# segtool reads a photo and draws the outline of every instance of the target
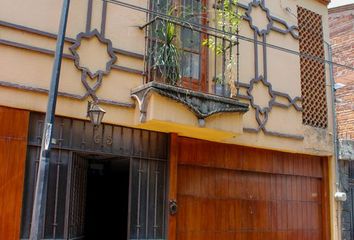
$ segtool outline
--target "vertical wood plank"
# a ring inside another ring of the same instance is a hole
[[[4,107],[0,107],[0,188],[0,239],[12,240],[16,240],[20,238],[20,229],[23,192],[23,188],[25,168],[27,141],[29,118],[29,112],[27,111],[8,108]]]
[[[169,171],[169,185],[168,202],[173,200],[177,200],[177,182],[178,156],[178,152],[179,148],[178,143],[178,136],[175,132],[170,135],[170,140]],[[168,221],[168,239],[170,240],[174,240],[176,239],[177,227],[177,217],[178,216],[169,214]]]
[[[322,165],[322,172],[323,176],[322,183],[322,203],[323,207],[322,208],[322,232],[323,234],[322,239],[325,240],[329,240],[330,238],[330,225],[329,204],[329,158],[322,157],[324,158],[321,159]]]

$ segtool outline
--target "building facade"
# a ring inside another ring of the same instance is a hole
[[[354,239],[353,230],[354,232],[354,213],[353,209],[354,205],[353,199],[354,187],[354,163],[351,161],[354,160],[354,107],[353,103],[354,99],[354,71],[339,66],[334,68],[334,75],[336,83],[345,85],[336,91],[336,102],[338,132],[339,162],[341,177],[341,183],[348,197],[347,201],[342,205],[342,239]],[[354,43],[353,39],[354,33],[353,29],[354,25],[354,4],[333,8],[329,10],[329,15],[330,37],[333,49],[333,57],[335,62],[339,62],[351,67],[353,67],[354,50],[353,47]]]
[[[332,119],[330,69],[323,59],[328,59],[329,38],[327,0],[287,1],[253,0],[227,1],[188,0],[184,1],[150,0],[119,1],[77,0],[71,2],[64,49],[48,177],[46,208],[42,233],[43,239],[263,239],[339,239],[337,228],[337,205],[333,197],[335,189],[335,164],[333,156],[333,123]],[[47,100],[62,0],[6,1],[0,0],[0,137],[0,196],[0,239],[29,239],[35,185]],[[88,101],[101,106],[106,112],[102,125],[94,126],[87,120]]]

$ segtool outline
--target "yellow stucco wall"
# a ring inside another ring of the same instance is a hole
[[[303,140],[264,135],[263,131],[259,133],[248,133],[241,129],[258,127],[252,107],[246,114],[220,114],[206,119],[206,127],[199,127],[198,120],[185,106],[155,94],[151,97],[146,123],[140,123],[138,106],[130,96],[131,90],[143,84],[143,76],[135,72],[126,72],[123,68],[141,71],[145,70],[143,59],[116,52],[116,68],[112,69],[108,75],[104,75],[102,86],[96,91],[99,98],[107,100],[102,106],[106,111],[104,122],[120,125],[170,132],[177,132],[181,135],[227,143],[315,155],[332,156],[332,119],[331,115],[329,77],[327,84],[329,123],[327,130],[322,130],[302,125],[302,114],[292,108],[286,109],[274,108],[270,114],[266,129],[283,133],[304,136]],[[7,41],[0,44],[0,105],[45,112],[48,96],[42,91],[48,89],[53,61],[53,54],[25,49],[29,47],[54,51],[55,47],[55,38],[25,31],[0,24],[0,39]],[[18,0],[0,0],[0,21],[19,25],[51,33],[57,33],[62,0],[34,0],[30,1]],[[115,48],[143,55],[145,47],[144,31],[136,27],[146,23],[146,13],[107,3],[107,19],[105,27],[105,37],[110,40]],[[59,91],[71,96],[59,96],[56,114],[85,120],[88,97],[82,98],[86,92],[81,82],[81,72],[75,67],[69,47],[74,44],[68,40],[63,48],[68,57],[63,60]],[[288,94],[293,98],[301,95],[299,56],[267,48],[268,77],[275,91],[280,91]],[[327,16],[327,7],[318,1],[312,0],[295,1],[291,0],[266,0],[266,7],[270,9],[271,14],[286,21],[290,25],[297,25],[296,13],[298,4],[323,16],[325,41],[329,39]],[[67,33],[67,37],[73,39],[86,29],[87,0],[76,0],[71,2]],[[254,76],[253,43],[241,41],[240,81],[247,84]],[[269,43],[299,52],[298,41],[289,34],[283,35],[272,31],[266,38]],[[94,0],[93,5],[91,28],[100,31],[103,5],[102,1]],[[89,48],[92,57],[82,62],[87,65],[102,66],[102,62],[98,63],[100,47],[93,44]],[[253,37],[253,32],[250,28],[248,22],[243,21],[240,27],[242,36]],[[146,0],[124,0],[130,4],[134,4],[144,8],[148,6]],[[261,102],[266,100],[262,86],[258,87],[256,97]],[[330,160],[330,176],[333,181],[334,162]],[[263,71],[263,59],[259,53],[259,72]],[[254,21],[260,26],[264,20],[260,14],[254,14],[260,18]],[[331,213],[334,218],[335,203],[331,197]],[[335,239],[335,226],[332,225],[332,238]],[[239,0],[243,4],[247,4],[252,0]],[[118,104],[125,104],[136,107],[125,107]],[[293,14],[284,10],[287,6]],[[88,80],[91,85],[96,80]],[[285,103],[287,99],[277,99]],[[334,186],[332,183],[331,188],[333,193]],[[259,45],[259,52],[263,51]]]
[[[330,123],[327,132],[302,125],[301,112],[291,109],[273,108],[269,116],[269,120],[266,126],[269,131],[276,131],[287,134],[300,135],[304,136],[304,140],[296,140],[267,136],[263,134],[246,133],[240,134],[240,128],[255,128],[259,125],[255,120],[255,111],[251,108],[241,119],[237,113],[233,118],[229,116],[223,120],[219,115],[217,123],[213,120],[205,120],[213,123],[205,126],[214,130],[229,131],[234,133],[232,138],[217,137],[218,141],[276,149],[285,151],[306,153],[318,155],[331,155],[332,150],[331,141],[331,117],[329,116]],[[53,55],[0,44],[1,55],[0,64],[5,67],[0,73],[1,81],[14,83],[30,87],[48,89],[53,59]],[[10,3],[6,1],[0,1],[0,20],[52,33],[57,31],[60,13],[61,1],[57,0],[50,3],[41,0],[31,1],[31,5],[27,1],[15,0]],[[108,3],[105,37],[113,42],[113,47],[139,54],[144,54],[144,32],[137,27],[146,21],[145,13]],[[289,94],[291,98],[301,96],[299,56],[294,55],[269,48],[267,52],[268,78],[274,90]],[[130,73],[117,69],[112,69],[110,73],[104,76],[102,85],[96,93],[101,98],[125,104],[135,104],[130,95],[130,90],[142,84],[144,76],[134,73]],[[266,7],[270,9],[272,16],[283,19],[290,25],[296,25],[297,21],[296,17],[283,10],[287,6],[296,16],[296,6],[301,5],[324,16],[324,26],[327,26],[327,11],[326,6],[314,0],[302,1],[275,0],[266,2]],[[9,41],[43,49],[55,50],[55,39],[0,25],[0,38]],[[59,91],[80,96],[85,95],[85,89],[81,82],[81,72],[76,68],[72,59],[64,58]],[[67,36],[74,39],[78,33],[85,31],[86,23],[87,1],[81,0],[71,2],[68,25]],[[240,41],[240,81],[247,84],[254,76],[253,44],[245,41]],[[109,105],[105,108],[115,109],[107,114],[104,121],[116,124],[129,125],[138,125],[136,109]],[[88,98],[79,100],[59,97],[59,108],[65,109],[59,114],[80,118],[85,118],[84,110],[71,112],[70,107],[78,108],[85,105]],[[298,41],[289,34],[284,35],[272,31],[267,37],[267,42],[279,46],[299,52]],[[187,109],[178,105],[174,108],[179,109],[169,116],[168,121],[198,128],[197,120]],[[144,60],[116,53],[117,59],[116,65],[140,71],[144,70]],[[102,66],[102,61],[98,63],[100,54],[94,54],[103,48],[91,44],[86,47],[91,53],[87,55],[92,57],[81,60],[81,64],[89,66]],[[102,7],[103,3],[99,1],[93,1],[91,30],[101,28]],[[28,104],[20,96],[18,100],[9,102],[7,98],[0,96],[2,105],[10,105],[14,107],[25,108]],[[255,92],[255,99],[260,103],[268,100],[267,91],[257,84]],[[30,109],[38,111],[44,111],[41,101],[44,95],[33,92],[33,99],[37,99]],[[240,25],[241,35],[252,37],[253,33],[248,22],[244,21]],[[253,11],[254,23],[261,27],[265,17],[258,11]],[[259,73],[263,72],[262,46],[258,46],[259,50]],[[15,88],[6,88],[19,96],[32,93]],[[125,1],[143,7],[147,6],[146,0]],[[73,44],[67,41],[64,48],[64,53],[71,55],[69,48]],[[325,39],[328,39],[328,28],[324,27]],[[160,120],[164,118],[161,111],[161,119],[155,113],[154,120]],[[288,100],[277,97],[277,101],[286,103]],[[239,0],[243,4],[248,4],[250,0]],[[130,113],[123,118],[119,112]],[[162,106],[167,100],[160,97]],[[88,80],[90,84],[94,84],[95,80]],[[85,52],[83,48],[79,47],[81,52]],[[70,102],[67,106],[60,106]],[[174,109],[173,105],[168,110]]]

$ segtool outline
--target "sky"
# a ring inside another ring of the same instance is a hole
[[[332,0],[330,4],[329,3],[329,8],[336,7],[340,6],[354,3],[354,0]]]

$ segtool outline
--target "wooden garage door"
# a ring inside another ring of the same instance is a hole
[[[29,113],[26,111],[7,108],[0,106],[0,239],[13,240],[19,239],[20,235],[20,227],[22,203],[22,199],[26,153]]]
[[[177,188],[177,197],[178,207],[176,233],[177,239],[207,240],[211,239],[220,240],[224,239],[251,240],[275,240],[279,239],[294,240],[312,240],[327,239],[326,225],[327,213],[325,201],[327,194],[323,183],[324,175],[324,162],[321,158],[295,154],[290,154],[236,146],[217,144],[203,141],[184,138],[179,138]]]

